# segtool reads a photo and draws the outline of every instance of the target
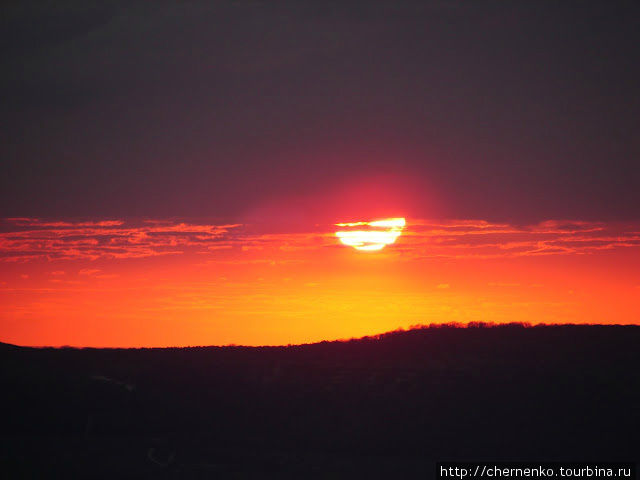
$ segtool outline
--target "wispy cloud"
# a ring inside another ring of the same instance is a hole
[[[84,221],[80,222],[54,221],[31,218],[10,218],[2,221],[0,235],[0,261],[27,261],[36,259],[65,260],[126,259],[190,253],[221,260],[231,250],[252,257],[267,256],[271,259],[275,251],[281,257],[307,250],[316,251],[328,248],[343,248],[336,239],[333,225],[316,225],[306,231],[272,233],[267,227],[233,224],[190,223],[168,220],[146,220],[138,223],[118,220]],[[487,258],[550,255],[584,255],[606,250],[640,247],[640,225],[625,223],[608,224],[596,222],[570,221],[549,221],[527,226],[520,226],[476,220],[431,221],[430,220],[408,220],[406,229],[393,247],[385,250],[384,254],[413,260],[435,258]],[[80,270],[81,275],[95,275],[99,273],[96,269]]]
[[[82,269],[78,271],[78,275],[93,276],[101,272],[101,270],[99,269]]]
[[[412,258],[432,258],[436,257],[457,258],[481,258],[514,257],[544,255],[580,255],[621,248],[640,248],[640,237],[636,224],[622,223],[608,224],[597,222],[569,221],[547,221],[527,226],[518,226],[506,224],[494,224],[489,222],[473,220],[440,222],[415,221],[408,229],[396,248]]]
[[[123,259],[178,254],[184,253],[190,249],[206,250],[212,247],[222,248],[229,237],[229,232],[240,225],[193,224],[181,222],[159,221],[147,221],[136,224],[129,224],[122,220],[113,220],[90,222],[47,221],[30,218],[10,218],[4,220],[0,237],[0,261],[24,261],[36,259],[80,259],[93,260],[101,258]]]

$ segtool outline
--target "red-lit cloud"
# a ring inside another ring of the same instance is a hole
[[[0,261],[13,262],[47,259],[52,260],[86,260],[138,258],[191,253],[213,256],[234,249],[244,252],[277,251],[282,253],[327,248],[339,248],[332,225],[316,226],[305,231],[271,233],[257,230],[250,225],[228,224],[187,223],[164,220],[148,220],[138,223],[115,220],[88,222],[45,221],[27,218],[5,219],[0,239]],[[518,226],[475,220],[436,221],[409,220],[406,229],[395,245],[385,253],[412,260],[424,258],[485,258],[545,255],[582,255],[604,250],[640,247],[640,225],[626,223],[612,224],[576,221],[548,221],[529,226]]]
[[[201,250],[223,247],[230,231],[239,225],[214,225],[152,220],[130,225],[121,220],[114,220],[94,222],[53,222],[27,218],[11,218],[4,221],[4,230],[0,235],[0,261],[25,261],[45,258],[50,260],[65,259],[77,260],[82,259],[94,260],[102,258],[125,259],[185,253],[188,249]]]

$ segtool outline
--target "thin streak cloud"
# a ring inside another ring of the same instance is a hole
[[[275,233],[260,231],[250,225],[232,224],[189,223],[162,219],[133,222],[114,220],[83,222],[51,221],[29,218],[8,218],[3,221],[0,236],[0,262],[26,262],[34,260],[84,260],[140,258],[172,255],[197,254],[216,258],[235,251],[253,255],[270,255],[275,251],[281,256],[300,252],[342,247],[336,242],[331,225],[315,226],[308,231],[284,232]],[[490,258],[544,255],[584,255],[606,250],[640,247],[640,234],[636,223],[611,223],[575,221],[547,221],[527,226],[520,226],[476,220],[433,221],[417,219],[408,221],[406,230],[395,245],[384,254],[410,259],[449,258]]]

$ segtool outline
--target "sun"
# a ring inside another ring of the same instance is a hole
[[[382,249],[387,245],[393,244],[401,234],[406,224],[405,218],[391,218],[368,222],[360,221],[362,222],[339,223],[334,225],[341,227],[365,227],[361,229],[336,231],[335,234],[342,244],[349,246],[361,251],[378,251]]]

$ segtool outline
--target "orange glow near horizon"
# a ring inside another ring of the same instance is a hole
[[[400,235],[406,224],[405,218],[392,218],[368,222],[337,223],[336,226],[344,227],[365,226],[372,227],[368,230],[360,230],[337,231],[335,234],[343,244],[354,248],[361,251],[377,251],[395,242]]]
[[[0,238],[0,341],[22,345],[133,347],[242,344],[247,345],[284,345],[363,336],[422,324],[455,322],[600,323],[638,324],[640,315],[640,223],[610,223],[575,221],[549,221],[527,226],[472,220],[431,220],[408,218],[403,228],[398,223],[359,222],[337,225],[346,231],[402,228],[402,236],[390,247],[368,256],[344,247],[333,223],[280,227],[167,220],[104,220],[77,222],[18,218],[2,220]]]

